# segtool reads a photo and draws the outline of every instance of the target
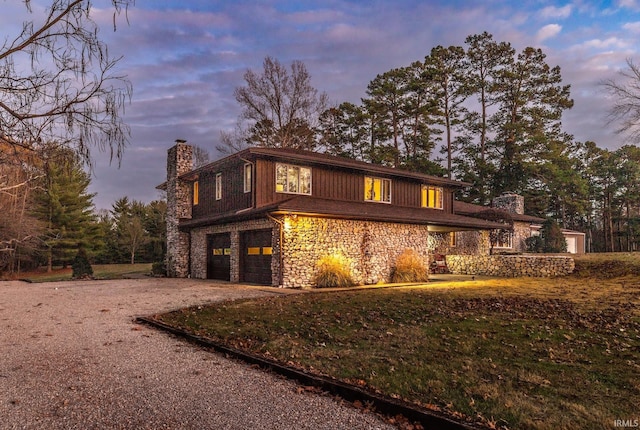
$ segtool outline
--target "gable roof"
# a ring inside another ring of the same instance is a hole
[[[473,217],[486,210],[493,207],[479,205],[460,201],[454,200],[453,205],[453,213]],[[514,212],[503,211],[509,215],[509,217],[515,221],[526,222],[533,224],[539,224],[545,221],[543,218],[522,214],[512,213]]]
[[[288,162],[295,162],[313,166],[317,165],[345,169],[390,177],[408,178],[432,184],[456,188],[464,188],[472,185],[472,184],[442,177],[404,170],[328,154],[298,149],[282,148],[251,147],[198,168],[179,176],[183,180],[195,180],[201,172],[214,170],[220,165],[231,159],[236,158],[253,161],[258,158],[265,158]]]
[[[381,203],[344,201],[327,199],[301,195],[295,195],[287,199],[268,205],[256,208],[252,208],[195,219],[182,219],[179,226],[183,229],[260,217],[266,214],[274,215],[295,214],[319,217],[325,217],[360,220],[428,225],[442,231],[481,229],[487,230],[508,227],[499,223],[461,215],[446,213],[440,210],[408,207],[402,207]]]

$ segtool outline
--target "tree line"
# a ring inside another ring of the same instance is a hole
[[[89,192],[90,176],[84,169],[82,159],[73,151],[52,145],[50,150],[40,152],[37,157],[24,156],[18,164],[15,155],[13,164],[0,163],[0,178],[13,185],[5,186],[0,196],[0,210],[3,215],[0,219],[0,272],[16,273],[42,266],[50,271],[55,266],[68,267],[81,249],[93,263],[117,263],[162,262],[165,252],[166,204],[162,199],[146,203],[123,197],[114,202],[110,210],[96,211],[93,202],[94,194]]]
[[[525,197],[527,213],[555,221],[562,227],[586,232],[588,251],[636,251],[640,245],[640,186],[638,148],[630,144],[613,151],[598,147],[594,142],[579,142],[562,128],[562,114],[573,106],[569,85],[563,84],[560,67],[549,65],[542,49],[528,47],[518,52],[507,42],[497,42],[486,32],[466,37],[464,46],[434,47],[424,58],[377,75],[367,86],[366,95],[359,104],[344,102],[328,107],[327,96],[311,86],[310,75],[302,62],[294,61],[289,69],[271,56],[265,59],[262,73],[246,71],[245,85],[236,89],[235,96],[242,109],[238,127],[233,133],[224,133],[218,151],[230,152],[249,146],[278,146],[313,150],[408,170],[458,179],[472,184],[459,198],[483,206],[504,192],[517,192]],[[610,80],[610,87],[618,84]]]
[[[497,42],[487,32],[466,37],[464,46],[435,47],[424,58],[378,75],[368,85],[360,104],[344,102],[329,106],[327,96],[313,87],[304,63],[295,60],[289,68],[269,56],[265,59],[262,72],[247,70],[244,85],[236,89],[235,96],[242,109],[236,130],[222,135],[217,149],[227,153],[249,145],[278,146],[309,149],[420,172],[451,177],[473,184],[460,199],[484,205],[505,190],[524,194],[529,214],[556,220],[561,226],[587,232],[589,251],[637,250],[640,231],[639,149],[631,144],[614,151],[600,148],[593,142],[578,142],[562,129],[561,114],[573,105],[569,85],[563,85],[559,67],[547,64],[545,53],[529,46],[518,53],[508,42]],[[0,115],[0,270],[15,270],[39,265],[67,264],[76,247],[86,248],[95,262],[161,260],[164,202],[141,203],[124,198],[115,202],[111,210],[95,213],[87,188],[90,178],[81,167],[90,165],[93,150],[103,150],[119,161],[129,138],[129,127],[122,120],[125,105],[131,96],[131,83],[116,71],[120,58],[112,58],[102,40],[87,0],[53,0],[44,15],[25,22],[19,33],[7,36],[0,48],[0,84],[3,88]],[[640,139],[640,70],[629,60],[629,71],[622,74],[623,82],[604,82],[616,102],[611,116],[622,121],[620,130]],[[133,2],[129,0],[112,0],[114,22]],[[201,153],[198,162],[206,162],[207,154]],[[23,6],[31,13],[29,0]]]

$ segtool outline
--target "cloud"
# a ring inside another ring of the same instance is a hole
[[[635,10],[640,10],[640,7],[637,0],[619,0],[618,2],[618,6],[622,8],[625,8]]]
[[[572,9],[572,5],[569,4],[562,7],[549,6],[544,8],[539,12],[539,16],[544,19],[563,19],[567,18],[571,15]]]
[[[623,49],[627,47],[627,43],[623,40],[617,37],[612,37],[605,39],[593,39],[583,42],[580,46],[585,48],[596,49],[610,49],[612,48]]]
[[[629,31],[633,33],[640,33],[640,21],[635,21],[637,22],[633,22],[625,23],[622,27],[622,28]]]
[[[537,32],[536,37],[536,41],[540,42],[556,36],[562,31],[562,26],[555,24],[548,24],[543,27]]]

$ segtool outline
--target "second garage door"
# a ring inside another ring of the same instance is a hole
[[[265,285],[272,285],[272,273],[271,269],[272,251],[272,229],[266,230],[254,230],[241,232],[240,239],[241,250],[240,271],[240,281],[243,282]]]

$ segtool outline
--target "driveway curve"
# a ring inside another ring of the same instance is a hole
[[[0,429],[328,429],[393,429],[374,415],[366,413],[327,397],[306,392],[290,381],[198,347],[166,334],[133,322],[135,317],[208,302],[275,294],[281,291],[184,279],[142,279],[111,281],[82,281],[36,284],[0,281]]]

